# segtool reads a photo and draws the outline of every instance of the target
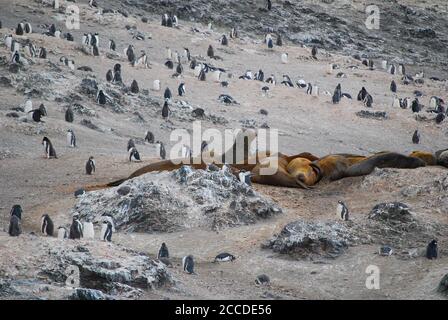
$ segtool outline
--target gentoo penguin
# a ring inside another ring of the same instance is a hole
[[[82,189],[77,189],[74,193],[75,198],[78,198],[84,195],[85,195],[86,191],[85,190],[81,188]]]
[[[136,80],[133,80],[132,84],[131,85],[130,89],[132,93],[137,94],[139,93],[139,88],[138,84]]]
[[[267,275],[263,274],[256,277],[258,278],[255,279],[255,283],[258,285],[269,285],[270,283],[270,279]]]
[[[178,95],[180,96],[184,96],[186,92],[185,87],[185,83],[182,82],[179,86],[178,89]]]
[[[238,37],[238,32],[236,28],[234,27],[233,26],[230,32],[230,36],[229,34],[230,38],[232,38],[233,39]]]
[[[266,8],[269,12],[272,8],[272,1],[270,0],[266,0]]]
[[[67,142],[70,147],[75,148],[76,146],[76,137],[72,129],[68,129],[67,132]]]
[[[44,147],[45,154],[48,159],[53,158],[57,158],[57,156],[52,144],[49,138],[48,137],[44,137],[42,141],[42,144]]]
[[[24,33],[24,25],[23,23],[19,23],[16,29],[16,35],[18,35],[22,36]]]
[[[313,46],[312,50],[311,54],[312,52],[312,57],[315,59],[317,59],[317,55],[318,51],[316,46]]]
[[[294,87],[294,86],[293,82],[292,82],[290,77],[287,75],[283,75],[283,81],[281,83],[286,86],[290,87]]]
[[[156,91],[160,91],[161,87],[160,84],[160,80],[154,80],[153,83],[153,90]]]
[[[443,113],[442,112],[438,113],[435,119],[436,124],[441,124],[439,123],[443,122],[446,117],[447,116]]]
[[[188,48],[184,48],[184,55],[186,59],[187,62],[190,62],[191,60],[191,56],[190,52]]]
[[[121,64],[117,63],[114,65],[113,72],[121,72]]]
[[[131,45],[129,45],[126,51],[126,55],[128,59],[129,62],[132,63],[134,62],[135,58],[134,47]]]
[[[134,147],[133,147],[128,151],[129,155],[129,160],[130,162],[134,161],[138,162],[141,161],[140,155],[136,148]]]
[[[101,240],[104,241],[111,242],[113,230],[112,225],[112,223],[108,221],[103,221],[102,225],[101,236]]]
[[[53,236],[54,232],[54,226],[53,222],[49,216],[48,214],[43,214],[41,220],[41,230],[42,234],[49,236]]]
[[[276,45],[278,46],[282,46],[283,44],[282,38],[280,34],[277,34]]]
[[[363,101],[364,105],[367,107],[371,108],[373,103],[373,97],[369,94],[367,94]]]
[[[173,26],[176,27],[178,26],[178,19],[176,15],[173,15],[172,19],[173,23]]]
[[[113,75],[112,83],[122,84],[123,80],[122,81],[121,70],[118,70],[114,72]]]
[[[11,58],[11,63],[18,64],[20,63],[20,53],[17,51],[16,51],[12,53]]]
[[[301,79],[299,79],[296,83],[296,84],[299,88],[303,88],[302,89],[307,87],[308,86],[310,85],[308,84],[307,84],[305,80]]]
[[[170,111],[168,104],[168,102],[166,99],[162,108],[162,118],[166,120],[168,119]]]
[[[268,48],[271,49],[274,47],[273,40],[272,38],[268,38],[267,43]]]
[[[337,209],[336,210],[336,214],[338,218],[344,220],[344,221],[348,221],[349,219],[349,211],[347,207],[343,201],[338,201]]]
[[[225,262],[232,261],[236,260],[236,257],[229,253],[225,252],[223,253],[221,253],[216,256],[213,262]]]
[[[94,240],[94,227],[92,222],[89,222],[87,221],[83,223],[83,238],[88,239]]]
[[[419,144],[420,140],[420,132],[419,134],[418,130],[415,130],[413,135],[412,138],[412,142],[415,144]]]
[[[96,164],[93,156],[90,156],[87,162],[86,163],[86,173],[87,175],[91,175],[92,173],[96,171]]]
[[[66,111],[65,114],[65,121],[66,121],[70,123],[72,123],[74,120],[74,114],[72,108],[69,106]]]
[[[162,160],[165,160],[166,156],[166,152],[163,142],[159,141],[156,142],[157,147],[159,150],[159,155]]]
[[[114,51],[116,51],[116,44],[114,40],[110,39],[109,42],[109,50]]]
[[[405,75],[406,73],[405,67],[404,65],[400,63],[398,67],[398,73],[401,75]]]
[[[267,95],[270,89],[268,86],[263,86],[261,89],[264,95]]]
[[[437,259],[438,255],[438,244],[437,240],[432,240],[428,245],[426,251],[426,258],[431,260],[433,259]]]
[[[333,104],[338,104],[340,101],[342,96],[341,85],[342,84],[338,84],[334,92],[332,99]]]
[[[222,36],[220,40],[221,45],[226,46],[228,45],[228,40],[226,36],[227,35],[222,35]]]
[[[5,44],[8,49],[11,49],[12,45],[13,38],[12,35],[7,35],[6,37],[5,35],[4,42]]]
[[[215,54],[214,56],[214,50],[212,46],[213,45],[209,45],[207,52],[207,56],[211,58],[214,58]]]
[[[259,81],[264,82],[264,72],[260,69],[254,76],[254,80],[255,80]]]
[[[106,96],[103,90],[99,90],[97,94],[96,101],[98,104],[102,105],[106,104]]]
[[[146,131],[145,136],[145,141],[147,141],[147,142],[152,144],[153,142],[154,144],[154,134],[150,131]]]
[[[92,55],[94,56],[98,56],[100,55],[98,46],[95,44],[92,46]]]
[[[18,217],[19,220],[21,220],[23,211],[21,206],[19,205],[13,205],[13,206],[10,212],[10,216],[14,216]]]
[[[389,67],[388,72],[389,73],[393,75],[395,75],[396,71],[396,69],[395,65],[391,64]]]
[[[307,89],[306,93],[309,95],[311,95],[313,91],[313,87],[311,83],[308,83],[307,85]]]
[[[61,226],[58,229],[58,236],[57,234],[58,239],[63,240],[63,239],[67,239],[68,237],[68,232],[66,228]]]
[[[31,117],[33,121],[38,122],[44,122],[41,119],[44,115],[42,110],[40,109],[35,109],[30,111],[27,113],[31,114]]]
[[[70,228],[69,239],[81,239],[83,236],[83,228],[81,222],[79,221],[79,217],[76,213],[73,217],[72,223]]]
[[[43,47],[42,46],[39,50],[38,57],[41,59],[46,59],[47,57],[47,52],[45,48]]]
[[[266,83],[270,83],[271,84],[276,85],[276,80],[274,75],[272,73],[271,76],[266,79]]]
[[[390,86],[390,90],[394,93],[398,92],[397,91],[397,86],[394,80],[393,79]]]
[[[95,0],[89,0],[89,6],[92,7],[98,7],[97,1]]]
[[[113,71],[110,69],[109,69],[106,74],[106,78],[107,82],[111,82],[113,80],[114,76]]]
[[[167,247],[165,243],[162,243],[162,244],[158,252],[158,259],[163,258],[169,258],[169,252]]]
[[[417,113],[421,111],[420,104],[419,105],[419,101],[417,98],[413,100],[411,107],[413,113]]]
[[[183,269],[184,271],[190,274],[194,274],[194,262],[193,257],[192,255],[188,255],[182,259],[182,263]]]
[[[116,232],[114,219],[113,218],[110,214],[104,213],[102,215],[102,219],[103,223],[105,221],[111,223],[112,227],[112,231],[115,232]]]
[[[17,216],[13,215],[10,219],[10,222],[8,230],[8,234],[15,237],[20,235],[22,233],[21,226],[21,222],[19,218]]]
[[[172,98],[172,94],[169,88],[167,87],[164,92],[164,99],[166,100],[170,100]]]
[[[241,170],[241,171],[238,176],[240,181],[243,183],[244,183],[249,186],[251,186],[251,172],[249,171]]]
[[[135,148],[135,144],[133,139],[129,139],[127,145],[127,151],[129,152],[131,148]]]
[[[366,87],[362,87],[362,88],[358,94],[357,99],[359,101],[364,101],[364,100],[368,93],[366,89],[364,88]]]
[[[25,33],[32,33],[32,28],[31,24],[27,22],[26,24],[25,22],[24,29]]]

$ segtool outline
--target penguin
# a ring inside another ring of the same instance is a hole
[[[340,101],[342,96],[341,85],[342,84],[338,84],[334,92],[332,99],[333,104],[338,104]]]
[[[67,41],[74,42],[74,37],[71,33],[67,33],[63,35],[65,36],[64,37]]]
[[[129,139],[127,145],[127,151],[129,152],[131,148],[135,148],[135,144],[133,139]]]
[[[393,249],[391,247],[387,246],[381,246],[379,250],[379,254],[382,256],[391,256],[393,252]]]
[[[69,146],[69,147],[74,148],[76,147],[76,137],[72,129],[68,129],[67,132],[67,142]]]
[[[314,46],[312,47],[312,51],[311,53],[313,58],[316,59],[317,59],[317,55],[318,51],[316,46]]]
[[[49,236],[53,236],[54,232],[54,226],[53,222],[49,216],[48,214],[43,214],[41,220],[41,230],[42,234]]]
[[[45,48],[43,47],[42,46],[39,50],[38,57],[41,59],[46,59],[47,57],[47,52]]]
[[[272,49],[274,46],[272,38],[269,38],[267,41],[267,45],[269,49]]]
[[[263,93],[263,94],[267,95],[270,89],[268,86],[265,86],[261,88],[261,89]]]
[[[79,215],[74,215],[70,229],[69,235],[69,239],[81,239],[83,236],[83,228],[78,216]]]
[[[140,155],[136,148],[134,147],[133,147],[128,151],[129,153],[129,160],[130,162],[134,161],[139,162],[141,161]]]
[[[49,29],[48,33],[53,36],[55,36],[57,29],[56,31],[56,27],[55,24],[52,24]]]
[[[163,242],[158,252],[158,259],[163,258],[169,258],[169,251],[167,245],[164,243]]]
[[[176,68],[176,73],[180,75],[180,73],[181,75],[183,71],[183,67],[181,63],[178,63],[177,67]]]
[[[405,67],[403,63],[402,65],[401,62],[398,67],[398,73],[401,75],[405,75],[406,73]]]
[[[439,124],[444,121],[445,117],[446,117],[444,113],[438,113],[435,119],[436,124]]]
[[[255,279],[255,283],[258,285],[269,285],[270,283],[270,279],[267,275],[263,274],[256,277],[258,278]]]
[[[412,138],[412,142],[415,144],[419,144],[420,140],[420,132],[419,134],[418,130],[415,130],[413,135]]]
[[[172,16],[173,26],[176,27],[178,26],[178,19],[176,15],[174,15]]]
[[[4,42],[5,44],[8,49],[11,49],[12,45],[12,41],[13,41],[12,35],[8,35],[4,37]]]
[[[54,148],[49,138],[48,137],[44,137],[42,141],[42,144],[44,147],[45,154],[48,159],[53,158],[57,158],[57,156]]]
[[[101,233],[101,240],[104,241],[111,242],[113,232],[112,223],[108,221],[103,221]]]
[[[8,234],[11,236],[15,237],[19,236],[22,232],[21,226],[21,222],[19,218],[17,216],[13,215],[10,219],[10,222],[8,230]]]
[[[190,62],[191,60],[191,56],[190,52],[188,48],[184,48],[184,55],[186,58],[187,62]]]
[[[251,186],[251,172],[249,171],[241,170],[238,176],[240,181],[240,182],[244,183],[249,186]]]
[[[234,27],[233,26],[230,32],[230,36],[229,34],[230,38],[234,39],[237,38],[238,38],[238,32],[236,28]]]
[[[357,99],[359,101],[364,101],[366,96],[367,96],[368,93],[366,89],[364,88],[366,87],[362,87],[362,88],[358,94]]]
[[[97,56],[101,55],[99,53],[99,49],[97,45],[95,43],[92,48],[92,52],[93,56]]]
[[[10,216],[17,216],[19,220],[21,220],[23,211],[21,206],[19,205],[13,205],[13,206],[10,212]]]
[[[85,239],[89,239],[93,240],[94,238],[94,227],[92,222],[87,222],[87,221],[83,223],[83,238]]]
[[[266,0],[266,8],[269,12],[272,8],[272,1],[270,0]]]
[[[115,83],[119,84],[122,84],[123,80],[122,82],[121,70],[118,70],[114,72],[113,75],[112,83],[117,84]]]
[[[106,78],[107,82],[112,82],[113,78],[114,80],[114,75],[112,70],[110,69],[109,69],[106,74]]]
[[[84,195],[85,195],[86,191],[85,190],[81,188],[82,189],[77,189],[74,193],[75,198],[78,198]]]
[[[368,93],[363,101],[364,105],[367,107],[371,108],[373,103],[373,97],[369,94]]]
[[[24,25],[23,23],[19,23],[16,29],[16,35],[22,36],[24,33]]]
[[[63,240],[68,238],[68,233],[66,228],[61,226],[58,229],[58,233],[57,235],[58,239]]]
[[[173,27],[173,20],[171,16],[168,16],[167,22],[166,25],[168,27]]]
[[[74,120],[74,114],[70,106],[69,106],[66,111],[65,114],[65,121],[70,122],[68,123],[72,123]]]
[[[229,253],[226,252],[218,254],[216,257],[215,257],[213,262],[227,262],[236,260],[236,257]]]
[[[121,64],[118,63],[114,65],[113,71],[114,73],[117,72],[121,72]]]
[[[110,39],[109,42],[109,50],[114,51],[116,51],[116,44],[114,40]]]
[[[266,79],[266,83],[270,83],[271,84],[276,85],[276,80],[274,75],[272,73],[271,76]]]
[[[139,93],[139,88],[138,84],[136,80],[133,80],[132,85],[131,83],[131,87],[130,89],[132,93],[137,94]]]
[[[172,94],[169,88],[167,87],[165,90],[164,95],[164,99],[166,100],[170,100],[172,98]]]
[[[254,79],[255,80],[259,81],[264,82],[264,74],[262,70],[261,69],[255,74]]]
[[[183,257],[182,262],[183,270],[188,273],[190,274],[194,274],[194,262],[192,254],[187,256]]]
[[[396,69],[395,64],[394,66],[393,64],[389,66],[388,73],[393,74],[391,75],[395,75],[396,71]]]
[[[38,109],[35,109],[28,112],[30,115],[31,113],[31,117],[33,121],[38,122],[44,122],[41,119],[44,115],[42,110]]]
[[[307,88],[306,94],[307,93],[309,95],[311,95],[313,91],[313,87],[311,83],[308,83]]]
[[[102,219],[103,223],[105,221],[110,223],[112,227],[112,231],[115,232],[116,232],[114,219],[113,218],[110,214],[104,213],[102,215]]]
[[[165,13],[162,17],[162,20],[161,25],[163,26],[167,26],[168,15],[166,14]]]
[[[126,55],[128,59],[129,62],[132,63],[134,62],[135,58],[134,47],[131,45],[129,45],[126,51]]]
[[[25,22],[24,29],[25,33],[29,34],[32,33],[32,28],[31,24],[27,22],[26,24]]]
[[[287,75],[283,75],[283,81],[281,83],[286,86],[290,87],[294,87],[294,85],[291,80],[289,76]]]
[[[96,171],[96,164],[93,156],[90,156],[87,162],[86,163],[86,167],[85,165],[87,175],[91,175],[92,173]]]
[[[222,35],[222,36],[220,40],[221,45],[226,46],[228,45],[228,40],[226,36],[227,35]]]
[[[185,83],[182,82],[179,86],[178,89],[178,95],[180,96],[184,96],[186,92],[185,87]]]
[[[283,44],[282,38],[280,34],[277,35],[276,44],[278,46],[282,46]]]
[[[338,201],[336,212],[337,217],[342,220],[347,221],[349,220],[349,211],[347,207],[343,201]]]
[[[214,49],[213,49],[212,45],[209,45],[207,52],[207,56],[211,58],[214,58],[215,57],[214,53]]]
[[[431,260],[433,259],[437,259],[438,257],[438,244],[437,240],[432,240],[428,245],[426,251],[426,258]]]
[[[304,88],[305,88],[311,84],[308,84],[304,81],[306,80],[300,79],[296,82],[296,84],[298,87],[303,89]]]
[[[99,90],[97,94],[96,101],[97,103],[101,105],[105,105],[107,100],[106,101],[106,96],[103,91],[104,90]]]
[[[145,141],[147,141],[147,142],[152,144],[153,142],[154,144],[154,134],[150,131],[146,131],[145,136]]]
[[[153,83],[153,90],[156,91],[160,91],[161,87],[160,84],[160,80],[154,80]]]
[[[18,64],[20,63],[20,59],[21,57],[19,52],[17,51],[15,51],[11,56],[11,63]]]
[[[419,101],[417,98],[413,100],[411,107],[413,113],[417,113],[421,111],[420,104],[419,105]]]
[[[392,80],[390,87],[391,92],[396,93],[397,91],[397,86],[394,80]]]
[[[165,160],[166,156],[166,151],[164,145],[161,141],[157,141],[156,143],[158,147],[159,151],[159,155],[162,160]]]

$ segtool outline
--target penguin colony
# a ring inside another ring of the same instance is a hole
[[[183,61],[193,70],[198,80],[207,81],[207,73],[211,74],[213,80],[225,88],[229,83],[220,79],[227,71],[207,63],[199,63],[191,57],[189,49],[184,48]],[[75,214],[69,229],[63,226],[58,227],[56,235],[60,239],[95,239],[94,224],[89,221],[81,222],[79,216]],[[420,73],[414,76],[407,74],[404,64],[396,65],[383,61],[381,67],[391,75],[401,75],[402,85],[419,84],[423,83],[424,74]],[[395,80],[390,82],[390,90],[394,95],[393,107],[409,109],[414,113],[422,112],[423,107],[417,97],[413,99],[408,97],[400,99],[396,95],[400,89]],[[317,97],[319,93],[319,87],[300,78],[295,84],[289,75],[283,74],[280,84],[290,88],[305,89],[307,94]],[[11,34],[4,37],[4,43],[11,51],[10,64],[23,64],[25,59],[21,54],[21,45]],[[10,222],[8,232],[10,236],[18,236],[22,233],[21,222],[23,210],[19,205],[13,205],[10,214]],[[136,57],[134,45],[128,45],[124,51],[127,61],[134,67],[140,66],[149,67],[147,54],[143,51]],[[432,96],[429,102],[429,111],[437,114],[435,120],[437,124],[443,122],[447,114],[445,103],[441,97]],[[101,56],[99,33],[86,33],[82,36],[81,44],[89,48],[92,56]],[[248,70],[238,79],[259,81],[276,87],[277,83],[275,75],[266,76],[260,68],[253,76],[252,71]],[[176,65],[176,76],[180,77],[185,71],[181,61],[181,55],[168,49],[165,66],[172,71]],[[115,228],[112,216],[104,216],[101,225],[100,240],[110,242]],[[32,103],[29,99],[25,105],[25,110],[34,122],[41,122],[47,114],[44,104],[37,109],[32,109]],[[27,43],[22,49],[29,58],[47,59],[47,48],[37,48],[31,43]],[[121,65],[117,64],[106,72],[106,81],[118,85],[123,85]],[[46,236],[55,236],[53,221],[47,213],[41,216],[41,233]],[[173,98],[171,91],[167,86],[163,95],[164,101],[161,113],[163,119],[168,120],[171,113],[169,105]],[[166,151],[162,141],[155,142],[154,134],[150,131],[145,131],[144,141],[156,145],[161,159],[166,159]],[[363,86],[356,97],[366,108],[373,108],[374,98]],[[48,36],[74,41],[74,37],[69,33],[63,34],[53,23],[44,34]],[[271,50],[284,45],[281,35],[277,33],[275,43],[271,34],[266,34],[264,41],[267,49]],[[56,150],[48,137],[43,137],[42,141],[45,157],[57,159]],[[195,264],[193,255],[188,255],[182,258],[182,269],[189,274],[195,274]],[[352,99],[350,94],[343,92],[339,83],[334,90],[331,101],[334,104],[339,104],[343,98]],[[105,89],[99,87],[96,96],[96,103],[103,106],[113,101]],[[15,36],[23,36],[34,32],[29,22],[20,22],[15,29]],[[433,240],[427,246],[426,255],[427,259],[438,259],[438,240]],[[344,202],[338,201],[336,213],[338,219],[349,221],[349,211]],[[175,28],[179,26],[178,16],[164,14],[161,24],[166,27]],[[142,160],[132,138],[128,143],[129,162]],[[219,40],[219,45],[228,47],[231,40],[238,38],[238,30],[232,27],[228,38],[224,33]],[[229,262],[237,259],[232,254],[225,252],[217,255],[212,262]],[[96,167],[94,157],[90,156],[85,166],[87,176],[95,173]],[[67,145],[72,148],[76,148],[76,137],[73,129],[69,128],[67,132]],[[156,257],[161,260],[170,258],[167,245],[163,242]],[[71,71],[75,71],[75,61],[63,56],[58,60]],[[223,60],[215,52],[215,48],[210,44],[206,52],[207,57],[214,60]],[[240,171],[239,176],[240,182],[251,185],[250,172]],[[269,277],[263,274],[257,277],[255,282],[259,285],[266,285],[270,283]],[[69,107],[65,112],[65,122],[74,123],[74,111]],[[136,80],[132,80],[129,91],[137,96],[141,90]],[[226,104],[238,104],[231,96],[223,94],[218,99]],[[184,81],[179,84],[177,92],[180,98],[186,95],[186,85]],[[376,65],[373,60],[365,59],[361,63],[373,71]],[[117,52],[117,44],[113,39],[109,39],[108,51]],[[161,80],[153,80],[152,91],[161,91]],[[319,54],[318,48],[314,45],[311,50],[311,57],[317,61]],[[420,134],[416,129],[411,139],[414,144],[420,143]],[[289,55],[284,51],[280,56],[281,63],[289,64]],[[382,247],[379,253],[383,255],[392,255],[391,247]],[[266,0],[266,10],[272,11],[272,0]],[[271,89],[264,85],[261,90],[266,97]],[[331,74],[338,66],[330,64],[327,73]],[[89,7],[97,7],[96,1],[90,0]],[[53,2],[55,10],[59,8],[59,0]],[[185,149],[184,154],[191,156],[191,150]],[[346,77],[344,73],[337,73],[338,78]],[[204,140],[202,150],[207,148]]]

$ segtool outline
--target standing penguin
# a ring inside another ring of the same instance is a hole
[[[179,86],[178,89],[178,95],[181,96],[185,95],[186,91],[185,90],[185,83],[182,82]]]
[[[16,29],[16,35],[20,35],[20,36],[24,34],[24,27],[23,23],[19,23]]]
[[[57,158],[56,152],[49,138],[45,137],[44,137],[42,141],[42,144],[44,147],[45,154],[48,159],[53,158]]]
[[[162,160],[165,160],[166,156],[166,151],[164,145],[161,141],[157,141],[156,143],[159,150],[159,155]]]
[[[167,87],[165,90],[164,95],[164,99],[166,100],[168,99],[169,101],[172,97],[172,94],[169,88]]]
[[[131,92],[135,94],[139,93],[139,88],[138,84],[136,80],[133,80],[132,84],[131,85]]]
[[[91,175],[96,170],[95,161],[93,155],[92,157],[91,155],[86,163],[86,173],[87,175]]]
[[[72,223],[70,228],[69,239],[81,239],[83,236],[83,230],[81,222],[80,223],[78,215],[74,215],[73,218]]]
[[[163,106],[162,109],[162,118],[166,120],[168,119],[170,111],[168,104],[168,101],[165,101]]]
[[[213,45],[209,45],[207,52],[207,56],[211,58],[214,58],[215,54],[214,56],[214,50],[212,46]]]
[[[411,107],[413,113],[417,113],[421,111],[419,100],[417,98],[413,100]]]
[[[102,217],[103,222],[106,221],[106,222],[110,222],[112,226],[112,231],[114,232],[116,231],[115,227],[115,223],[113,218],[110,214],[104,213],[103,212]]]
[[[71,108],[72,107],[68,107],[68,108],[65,113],[65,121],[68,121],[66,122],[72,123],[74,120],[74,114]]]
[[[106,96],[103,90],[99,90],[97,94],[96,101],[97,103],[101,105],[105,105],[107,101]]]
[[[349,211],[347,207],[343,201],[338,201],[337,209],[336,210],[336,214],[338,218],[344,220],[344,221],[348,221],[349,219]]]
[[[17,216],[14,215],[10,217],[10,222],[8,230],[8,234],[11,236],[17,237],[18,236],[22,233],[21,225],[21,221],[20,220]]]
[[[273,41],[272,38],[268,38],[267,43],[268,48],[271,49],[274,47]]]
[[[114,51],[116,51],[116,44],[114,40],[110,39],[109,42],[109,50]]]
[[[228,45],[228,40],[226,36],[227,35],[222,35],[222,36],[220,40],[221,45],[226,46]]]
[[[332,99],[333,104],[338,104],[340,101],[342,96],[341,85],[342,84],[338,84],[334,92]]]
[[[158,255],[158,259],[163,258],[169,258],[169,252],[167,247],[165,243],[162,243],[162,244],[159,250]]]
[[[112,223],[109,221],[103,221],[101,233],[101,240],[104,241],[111,242],[112,237],[113,229]]]
[[[398,92],[397,91],[397,86],[394,80],[393,79],[390,86],[390,90],[394,93]]]
[[[67,132],[67,142],[70,147],[75,148],[76,146],[76,138],[74,133],[72,129],[68,129]]]
[[[149,131],[146,131],[145,136],[145,141],[147,141],[147,142],[152,144],[153,142],[154,144],[154,135],[151,131],[147,130]]]
[[[312,57],[315,59],[317,59],[317,56],[318,50],[316,46],[314,46],[313,45],[312,50],[311,54],[312,52]]]
[[[106,74],[106,78],[107,82],[112,82],[112,81],[114,77],[113,71],[110,69],[109,69]]]
[[[357,99],[359,101],[364,101],[368,93],[366,89],[364,88],[366,87],[362,87],[362,88],[358,94]]]
[[[371,108],[373,103],[373,97],[369,94],[368,93],[363,101],[364,105],[367,107]]]
[[[17,216],[21,221],[23,211],[21,206],[19,205],[14,205],[11,210],[10,212],[10,216]]]
[[[136,148],[134,147],[133,147],[128,151],[129,153],[129,160],[130,162],[134,161],[138,161],[137,162],[141,161],[140,155]]]
[[[53,236],[54,232],[54,226],[53,222],[49,216],[48,214],[43,214],[41,220],[41,230],[42,234],[49,236]]]
[[[437,259],[438,255],[438,244],[437,240],[433,240],[428,244],[426,252],[426,254],[427,259],[433,260],[431,259]]]
[[[92,52],[93,56],[97,56],[101,55],[99,53],[99,49],[97,45],[95,43],[92,48]]]
[[[204,69],[201,69],[199,73],[198,78],[201,81],[205,81],[206,79],[206,73]]]
[[[83,238],[88,239],[94,240],[94,227],[92,222],[89,222],[87,221],[83,223]]]
[[[272,1],[270,0],[266,0],[266,9],[270,11],[272,8]]]
[[[420,132],[419,134],[418,130],[415,130],[415,131],[412,137],[412,142],[415,144],[419,144],[420,140]]]
[[[277,34],[277,38],[276,43],[277,46],[282,46],[283,44],[282,38],[280,34]]]
[[[190,274],[194,274],[194,262],[193,257],[192,255],[188,255],[182,259],[182,263],[183,269],[184,271]]]

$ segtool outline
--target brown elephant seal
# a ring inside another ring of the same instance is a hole
[[[448,168],[448,149],[443,149],[445,150],[440,150],[436,152],[435,157],[436,155],[437,164],[444,167]]]
[[[427,166],[433,166],[437,165],[437,161],[436,157],[433,153],[420,151],[414,151],[408,156],[418,158],[422,160],[426,163]]]

